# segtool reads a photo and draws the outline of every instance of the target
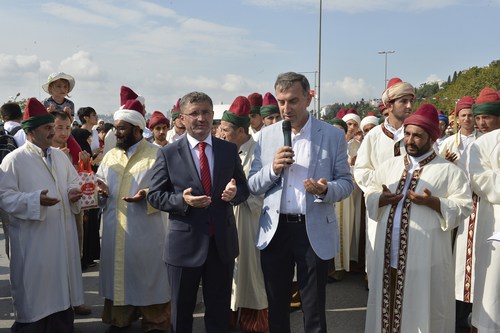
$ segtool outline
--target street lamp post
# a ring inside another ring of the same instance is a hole
[[[313,99],[314,97],[313,111],[313,115],[315,115],[318,119],[319,117],[319,111],[317,103],[318,97],[317,90],[318,92],[318,78],[317,80],[318,71],[301,71],[297,73],[304,74],[314,74],[314,86],[310,88],[314,88],[314,94]]]
[[[384,54],[385,56],[385,67],[384,84],[384,90],[386,89],[387,83],[387,55],[390,54],[395,53],[394,49],[393,51],[379,51],[378,54]]]
[[[317,97],[316,102],[317,107],[316,110],[316,116],[319,120],[320,116],[320,108],[321,110],[320,101],[320,91],[321,69],[321,43],[322,21],[322,0],[320,0],[319,9],[319,23],[318,44],[318,64],[317,77],[317,81],[316,83],[317,85],[315,93]]]

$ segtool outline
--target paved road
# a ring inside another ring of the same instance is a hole
[[[332,283],[327,286],[327,310],[328,332],[349,333],[363,332],[366,312],[366,302],[368,294],[365,288],[363,274],[357,273],[348,273],[342,282]],[[104,332],[108,326],[102,324],[100,317],[102,310],[103,299],[98,295],[98,266],[83,273],[86,303],[92,307],[92,315],[84,317],[76,316],[75,327],[83,333],[97,333]],[[0,230],[0,333],[7,333],[14,321],[9,284],[9,264],[4,248],[4,232]],[[302,314],[299,310],[290,314],[293,333],[303,332],[302,323]],[[203,333],[203,307],[201,303],[196,310],[193,333]],[[132,333],[141,333],[140,325],[137,321],[127,332]]]

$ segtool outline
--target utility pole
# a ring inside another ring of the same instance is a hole
[[[321,69],[321,43],[322,21],[322,0],[320,0],[319,11],[319,23],[318,44],[318,56],[317,85],[317,91],[315,91],[317,98],[316,118],[320,119],[320,107],[321,109],[320,102],[320,91]]]
[[[387,58],[388,54],[392,54],[396,52],[394,50],[392,51],[379,51],[378,54],[384,54],[385,56],[385,67],[384,84],[384,90],[386,89],[387,83]]]

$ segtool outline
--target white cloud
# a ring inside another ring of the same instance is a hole
[[[37,71],[40,67],[40,63],[36,55],[16,55],[0,54],[0,73],[5,73],[10,75],[14,75],[21,72],[32,71],[30,72]]]
[[[204,76],[192,77],[182,76],[175,79],[175,86],[186,90],[195,91],[195,90],[204,91],[218,88],[219,84],[217,80],[211,79]]]
[[[42,5],[42,11],[46,14],[48,14],[72,23],[73,24],[77,23],[89,25],[95,25],[109,27],[115,27],[118,25],[110,20],[109,16],[101,15],[101,13],[92,13],[86,10],[58,3],[51,2]]]
[[[364,12],[368,12],[376,10],[384,10],[404,12],[413,11],[423,11],[447,7],[461,2],[461,0],[422,0],[418,1],[410,0],[323,0],[322,6],[324,10],[344,12],[355,13]],[[319,6],[319,0],[246,0],[245,3],[261,7],[275,7],[294,8],[298,10],[302,10],[306,9],[313,10],[318,10]],[[500,0],[491,0],[493,1],[500,2]]]
[[[368,85],[362,77],[357,79],[350,77],[345,77],[341,80],[333,82],[330,81],[323,82],[320,88],[321,105],[324,105],[338,102],[343,103],[359,100],[368,96],[373,96],[375,90],[373,86]]]
[[[93,61],[91,56],[88,52],[84,51],[80,51],[61,61],[60,70],[64,72],[69,73],[74,76],[79,78],[81,80],[88,80],[95,81],[101,79],[101,72],[98,65]]]
[[[443,80],[436,74],[431,74],[426,78],[425,83],[432,83],[439,82],[443,82]]]
[[[158,16],[166,18],[177,18],[178,16],[176,12],[170,9],[156,4],[151,2],[143,1],[139,1],[138,3],[137,1],[137,6],[143,10],[146,14],[153,16]]]
[[[224,79],[221,87],[224,91],[228,92],[233,93],[240,91],[248,90],[249,83],[248,85],[248,83],[243,76],[232,74],[228,74],[224,76]]]

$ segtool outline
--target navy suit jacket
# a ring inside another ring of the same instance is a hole
[[[217,138],[212,137],[213,165],[211,204],[205,208],[195,208],[187,205],[183,199],[183,191],[191,187],[195,196],[204,194],[202,183],[193,160],[188,141],[186,136],[181,139],[158,150],[157,159],[153,168],[152,182],[147,198],[150,204],[155,208],[169,213],[169,221],[167,229],[164,253],[164,261],[170,265],[185,267],[198,267],[204,264],[207,255],[210,238],[209,233],[209,223],[213,223],[215,241],[218,253],[223,263],[233,260],[239,255],[238,239],[233,210],[233,206],[245,201],[249,195],[249,191],[246,178],[242,168],[236,145]],[[232,177],[236,180],[237,192],[235,197],[230,203],[221,199],[222,193]]]

